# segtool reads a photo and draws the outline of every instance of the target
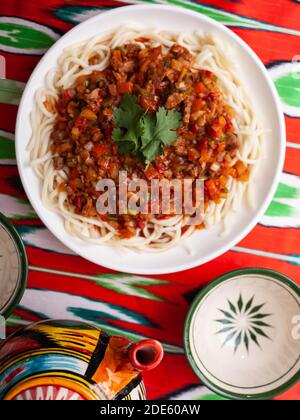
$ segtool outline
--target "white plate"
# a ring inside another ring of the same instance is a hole
[[[33,207],[44,223],[57,238],[76,253],[93,262],[115,270],[141,274],[160,274],[181,271],[210,261],[234,246],[251,230],[260,219],[270,202],[277,186],[284,161],[285,145],[285,125],[278,96],[264,66],[252,50],[237,36],[224,26],[198,13],[171,6],[151,5],[139,5],[119,8],[96,16],[78,25],[56,42],[39,62],[27,84],[19,108],[16,129],[16,150],[18,166],[24,187]],[[169,30],[188,31],[199,29],[222,37],[225,42],[230,42],[235,46],[241,69],[240,76],[251,95],[258,112],[261,116],[263,126],[272,129],[272,134],[265,136],[265,151],[267,158],[260,166],[257,177],[256,198],[257,205],[255,209],[246,208],[235,215],[233,228],[227,236],[220,236],[218,227],[196,233],[186,241],[195,252],[192,256],[181,245],[159,254],[144,253],[138,254],[133,251],[122,253],[108,246],[87,245],[75,239],[65,231],[62,218],[44,207],[41,200],[41,183],[29,165],[29,155],[26,149],[31,133],[30,120],[29,116],[34,104],[34,94],[39,87],[43,86],[46,74],[55,64],[63,49],[72,44],[89,38],[104,31],[112,29],[129,21]]]

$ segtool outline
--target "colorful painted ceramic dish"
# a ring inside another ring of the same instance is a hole
[[[22,298],[26,285],[28,266],[25,248],[19,235],[13,226],[4,215],[0,214],[0,315],[7,318]]]
[[[163,357],[163,349],[161,344],[155,340],[148,339],[135,343],[124,337],[108,335],[106,332],[88,324],[74,321],[50,320],[30,325],[16,332],[0,344],[0,399],[9,400],[94,400],[121,399],[132,400],[147,399],[144,384],[142,380],[142,372],[151,370],[158,366]]]
[[[250,268],[233,271],[223,275],[211,283],[198,294],[191,307],[186,320],[184,336],[186,354],[193,369],[203,383],[216,392],[226,397],[237,399],[269,399],[284,391],[300,379],[300,338],[298,321],[300,314],[300,288],[287,277],[275,271],[258,268]]]
[[[76,253],[93,262],[118,271],[142,274],[160,274],[180,271],[202,264],[215,258],[232,247],[244,237],[255,225],[267,208],[275,192],[283,165],[285,150],[285,133],[284,120],[278,96],[264,66],[255,54],[238,36],[221,24],[198,13],[170,6],[152,5],[140,5],[119,8],[98,15],[78,25],[57,41],[39,62],[26,86],[19,108],[16,129],[16,151],[18,166],[24,188],[39,217],[57,238]],[[198,29],[220,38],[234,47],[240,69],[239,74],[246,89],[251,93],[254,105],[262,118],[262,126],[270,130],[265,136],[264,154],[268,164],[260,164],[256,174],[255,200],[257,204],[252,208],[248,207],[237,213],[231,231],[226,235],[221,235],[220,225],[208,229],[199,231],[186,240],[186,247],[181,244],[161,253],[139,253],[130,250],[125,254],[110,246],[91,244],[76,239],[65,231],[63,218],[43,205],[40,192],[40,181],[29,163],[30,159],[27,146],[31,135],[30,114],[34,106],[34,97],[36,90],[44,85],[46,75],[54,66],[63,49],[75,43],[86,40],[104,31],[111,30],[127,22],[137,23],[146,27],[156,27],[164,30],[191,31]]]

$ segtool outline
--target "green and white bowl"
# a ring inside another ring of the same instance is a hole
[[[0,315],[6,318],[9,316],[21,299],[25,290],[28,270],[28,265],[26,253],[22,240],[16,230],[4,215],[0,213]]]
[[[229,272],[214,280],[197,295],[191,307],[186,320],[184,338],[186,354],[193,370],[203,383],[220,395],[235,399],[269,399],[283,392],[300,379],[300,288],[286,276],[271,270],[259,268],[249,268]]]

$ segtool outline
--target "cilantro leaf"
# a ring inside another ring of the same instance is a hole
[[[129,129],[133,128],[137,120],[141,118],[144,112],[138,103],[135,96],[130,94],[124,94],[121,100],[120,107],[115,109],[113,115],[116,126],[125,128]]]
[[[141,136],[142,144],[142,149],[146,148],[146,147],[153,139],[153,134],[155,131],[156,121],[154,117],[149,115],[144,115],[141,120],[140,122],[142,129],[143,132]]]
[[[179,127],[180,127],[181,119],[181,115],[179,112],[172,110],[167,110],[161,107],[160,107],[155,117],[150,115],[145,115],[141,120],[141,124],[143,128],[143,133],[141,137],[142,141],[142,151],[148,163],[149,163],[162,153],[163,145],[170,145],[177,137],[176,131],[170,131]]]
[[[115,128],[112,133],[112,137],[115,141],[119,143],[119,149],[121,153],[136,152],[139,150],[139,145],[140,141],[139,139],[142,134],[142,128],[139,121],[142,116],[144,112],[142,108],[137,104],[136,98],[134,95],[124,94],[121,100],[120,107],[115,109],[113,115],[114,123],[119,128]]]
[[[158,156],[162,154],[162,146],[160,142],[154,141],[155,142],[152,141],[148,143],[145,148],[142,149],[142,153],[146,159],[147,166],[148,165]]]
[[[156,114],[156,120],[157,120],[155,132],[155,138],[159,139],[164,145],[169,145],[176,140],[177,134],[176,136],[176,131],[170,131],[180,127],[181,123],[181,113],[174,110],[167,110],[161,106]]]
[[[121,100],[120,107],[115,109],[113,115],[114,124],[117,128],[113,130],[112,135],[113,139],[118,143],[120,153],[124,154],[131,153],[138,157],[145,158],[147,166],[158,156],[162,154],[163,150],[163,146],[172,144],[176,140],[177,136],[175,129],[181,127],[181,113],[174,110],[167,110],[161,106],[154,116],[144,111],[138,103],[135,96],[130,94],[124,94]]]
[[[137,148],[137,142],[133,141],[131,141],[132,139],[128,137],[128,132],[124,135],[123,131],[119,128],[115,128],[114,130],[113,128],[112,136],[114,140],[118,142],[119,146],[119,150],[121,154],[124,154],[134,152]]]

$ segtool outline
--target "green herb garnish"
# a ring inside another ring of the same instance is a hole
[[[174,110],[168,110],[162,107],[153,115],[143,110],[137,102],[136,97],[130,94],[126,94],[122,96],[120,107],[115,109],[113,114],[114,122],[117,127],[113,130],[112,135],[113,139],[118,143],[120,153],[124,154],[131,153],[146,160],[146,165],[148,165],[158,156],[162,154],[163,146],[172,144],[176,139],[177,135],[175,129],[181,126],[181,113]]]

